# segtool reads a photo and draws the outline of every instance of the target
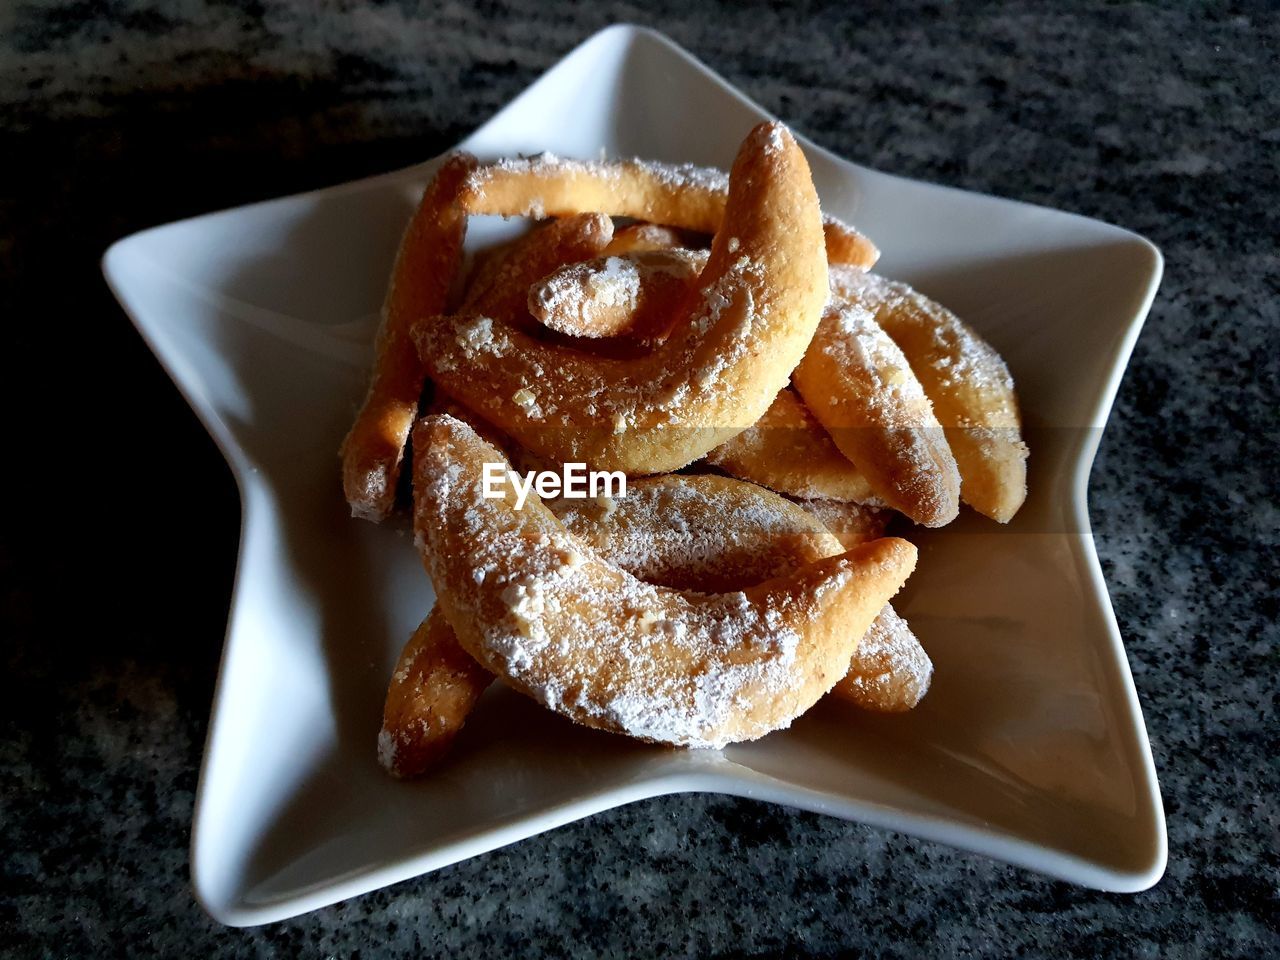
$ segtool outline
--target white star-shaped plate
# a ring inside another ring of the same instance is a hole
[[[825,701],[785,731],[719,752],[662,749],[579,728],[500,688],[486,695],[443,769],[418,784],[397,783],[382,772],[374,756],[382,698],[397,651],[432,603],[432,592],[405,531],[351,520],[340,495],[336,451],[365,385],[372,333],[397,241],[433,164],[158,227],[119,241],[104,256],[104,273],[120,301],[226,456],[242,492],[243,526],[235,589],[196,805],[191,874],[198,899],[221,922],[243,926],[285,918],[447,865],[620,804],[677,791],[709,791],[763,799],[929,838],[1093,888],[1135,892],[1156,882],[1166,863],[1165,823],[1147,735],[1088,526],[1087,475],[1120,378],[1161,276],[1161,255],[1141,236],[1079,216],[899,178],[859,167],[803,140],[825,209],[859,225],[885,251],[878,271],[914,284],[970,321],[1004,354],[1016,378],[1032,448],[1027,506],[1007,528],[971,515],[922,539],[919,569],[897,602],[937,664],[933,688],[918,710],[880,717]],[[767,114],[666,38],[619,25],[589,39],[460,145],[484,158],[550,151],[573,157],[635,156],[728,167],[743,136]],[[491,243],[503,224],[481,219],[471,240]]]

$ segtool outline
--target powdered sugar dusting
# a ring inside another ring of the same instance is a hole
[[[857,544],[876,539],[883,535],[892,514],[888,509],[869,505],[818,498],[814,499],[802,499],[797,502],[839,540],[846,550]]]
[[[882,330],[866,307],[837,293],[830,299],[808,352],[795,373],[795,382],[810,409],[845,453],[866,472],[877,492],[917,521],[932,525],[949,522],[958,508],[959,477],[955,462],[932,404],[901,348]]]
[[[512,175],[523,178],[562,181],[566,178],[580,177],[606,181],[618,181],[626,177],[638,176],[676,192],[694,190],[706,193],[727,194],[728,178],[722,170],[685,163],[674,164],[636,158],[609,162],[568,159],[549,152],[530,157],[502,159],[474,170],[467,179],[466,189],[481,197],[497,177],[505,179]],[[545,203],[534,190],[526,207],[513,211],[513,215],[540,217],[545,214]]]
[[[529,295],[529,308],[534,317],[552,329],[575,335],[591,335],[596,332],[613,333],[612,325],[603,323],[610,317],[634,313],[640,291],[641,277],[635,259],[611,256],[597,263],[585,262],[568,265],[531,287]]]
[[[858,391],[856,397],[834,391],[828,400],[831,406],[852,405],[874,408],[875,423],[891,430],[912,430],[918,427],[922,418],[932,419],[931,405],[901,350],[876,323],[870,311],[854,301],[834,299],[829,304],[814,340],[820,349],[834,360],[840,369],[857,372],[868,380],[868,389]],[[864,416],[860,413],[850,413],[851,427]]]
[[[395,770],[397,765],[397,744],[395,736],[392,731],[384,727],[379,732],[377,740],[377,752],[380,765],[386,770]]]
[[[764,147],[764,154],[769,155],[780,153],[785,149],[790,138],[786,133],[786,129],[783,124],[775,122],[763,127]]]
[[[933,664],[904,619],[890,606],[886,605],[861,641],[850,672],[841,683],[842,693],[859,703],[873,709],[905,710],[914,707],[928,690],[933,672]]]
[[[638,251],[616,256],[603,257],[564,266],[530,287],[528,301],[529,312],[548,328],[573,336],[604,337],[626,334],[634,336],[656,335],[658,340],[670,329],[671,311],[706,266],[708,251],[678,248],[668,250]],[[663,316],[654,316],[655,306],[665,311]]]
[[[468,317],[460,316],[455,340],[469,359],[481,355],[499,357],[503,356],[511,345],[501,328],[496,329],[492,318],[485,316]]]
[[[833,269],[830,275],[832,287],[869,308],[884,331],[902,348],[935,408],[938,419],[945,428],[961,476],[961,497],[980,512],[1001,522],[1009,522],[1026,497],[1026,461],[1029,451],[1021,436],[1021,426],[1012,377],[1001,356],[954,313],[905,285],[871,273]]]
[[[599,551],[601,556],[646,581],[677,588],[716,591],[763,582],[882,535],[888,512],[849,504],[810,501],[796,505],[758,488],[712,476],[672,476],[635,481],[611,517],[579,501],[561,500],[549,504],[569,530]],[[853,654],[847,675],[837,686],[842,695],[871,710],[899,710],[912,708],[926,692],[933,665],[904,620],[886,604]],[[834,537],[807,513],[841,521],[847,537]]]
[[[633,576],[657,585],[711,592],[752,585],[790,573],[803,564],[841,552],[841,546],[810,513],[763,489],[714,476],[682,476],[635,480],[629,484],[627,496],[618,500],[608,515],[590,501],[559,499],[547,504],[569,530]]]
[[[718,409],[712,404],[686,406],[690,400],[730,396],[735,385],[728,373],[756,350],[759,325],[768,316],[769,304],[756,301],[751,290],[763,284],[763,264],[744,253],[706,287],[687,324],[668,340],[658,363],[658,354],[634,376],[628,376],[628,363],[555,345],[526,343],[527,335],[495,319],[445,316],[416,326],[413,333],[420,353],[434,377],[447,377],[446,384],[492,383],[498,370],[504,379],[536,392],[539,417],[511,399],[514,392],[488,391],[466,398],[476,410],[492,422],[507,423],[517,419],[537,419],[551,426],[582,427],[579,417],[590,406],[590,423],[612,423],[619,434],[633,427],[639,410],[657,424],[702,427],[709,424],[690,423],[689,410],[699,413]],[[717,350],[702,348],[713,328],[716,333]],[[544,362],[555,362],[557,374],[549,383]]]
[[[939,385],[952,391],[965,390],[981,392],[990,415],[984,423],[954,424],[958,426],[998,427],[1017,426],[1018,416],[1012,400],[1014,384],[1006,364],[997,352],[951,311],[922,295],[909,286],[866,271],[833,265],[830,269],[832,288],[857,300],[872,311],[876,321],[895,340],[909,336],[916,342],[928,338],[928,353],[913,351],[917,364],[927,364]]]
[[[576,540],[539,504],[529,503],[518,513],[503,501],[481,497],[479,462],[493,453],[458,423],[450,439],[453,456],[433,446],[417,472],[418,534],[425,537],[438,589],[449,594],[451,608],[479,630],[491,666],[545,704],[570,712],[577,719],[651,740],[688,746],[720,747],[730,740],[761,735],[788,718],[777,714],[794,694],[802,629],[823,607],[823,598],[853,576],[847,565],[835,568],[807,599],[752,600],[741,592],[713,595],[685,594],[663,589],[602,563],[588,546]],[[579,565],[564,562],[574,551],[586,557]],[[481,584],[471,572],[485,570]]]

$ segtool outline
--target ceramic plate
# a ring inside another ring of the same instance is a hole
[[[1004,354],[1016,378],[1032,444],[1028,503],[1007,529],[973,515],[921,539],[920,567],[897,603],[936,662],[934,688],[918,709],[903,716],[875,716],[823,702],[787,731],[719,752],[667,750],[577,728],[506,691],[487,693],[446,767],[421,784],[398,784],[380,771],[374,751],[386,682],[399,649],[432,602],[432,591],[404,531],[351,520],[340,494],[336,451],[364,389],[373,329],[399,235],[434,164],[154,228],[118,242],[105,254],[104,271],[118,298],[223,451],[240,485],[244,523],[235,586],[195,813],[191,871],[197,897],[216,919],[239,926],[277,920],[386,885],[639,798],[681,791],[711,791],[760,798],[929,838],[1094,888],[1134,892],[1157,881],[1167,859],[1164,818],[1143,721],[1089,531],[1085,500],[1089,468],[1121,374],[1161,275],[1161,255],[1148,241],[1121,229],[1065,213],[916,182],[861,168],[803,140],[825,209],[858,224],[884,251],[879,271],[916,285],[966,318]],[[745,132],[767,114],[661,35],[617,26],[592,37],[460,145],[484,158],[543,151],[584,158],[631,155],[728,167]],[[481,219],[468,242],[491,242],[503,225]]]

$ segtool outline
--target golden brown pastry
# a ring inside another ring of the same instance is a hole
[[[915,566],[915,548],[905,541],[884,538],[744,590],[718,594],[686,593],[643,583],[604,559],[564,527],[534,496],[517,511],[514,496],[483,497],[483,464],[503,458],[462,422],[447,416],[425,417],[414,430],[415,534],[443,611],[464,650],[514,688],[578,723],[651,741],[690,746],[717,746],[758,737],[792,721],[844,676],[859,639]]]
[[[935,413],[945,430],[961,479],[960,498],[980,513],[1007,524],[1025,500],[1027,448],[1021,437],[1021,423],[1012,377],[999,354],[951,311],[913,290],[910,286],[859,270],[836,269],[831,272],[833,288],[864,306],[902,351],[932,404]]]
[[[414,338],[433,379],[449,393],[531,451],[561,462],[580,461],[599,469],[637,474],[660,473],[682,467],[755,422],[784,384],[812,336],[828,292],[818,202],[803,154],[783,125],[766,122],[750,132],[735,163],[722,223],[699,283],[700,291],[663,345],[639,357],[602,357],[531,336],[501,318],[478,315],[432,317],[415,325]]]

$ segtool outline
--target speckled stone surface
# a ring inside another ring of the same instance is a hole
[[[0,14],[0,320],[6,424],[0,578],[5,667],[0,678],[0,952],[17,956],[531,955],[922,955],[1257,956],[1280,953],[1276,721],[1280,327],[1276,156],[1280,155],[1280,20],[1273,5],[962,4],[835,5],[791,11],[764,4],[447,4],[424,14],[372,3],[322,15],[296,3],[3,4]],[[1152,238],[1167,255],[1167,274],[1127,373],[1092,477],[1092,510],[1101,555],[1148,723],[1169,819],[1170,869],[1158,887],[1133,897],[1092,893],[904,836],[740,800],[675,796],[633,805],[297,920],[248,931],[222,929],[200,912],[187,887],[187,848],[195,783],[220,649],[237,538],[237,494],[219,456],[106,292],[96,260],[111,239],[158,222],[406,165],[452,144],[591,31],[618,20],[647,22],[665,31],[778,115],[837,152],[886,170],[1080,212],[1127,226]]]

